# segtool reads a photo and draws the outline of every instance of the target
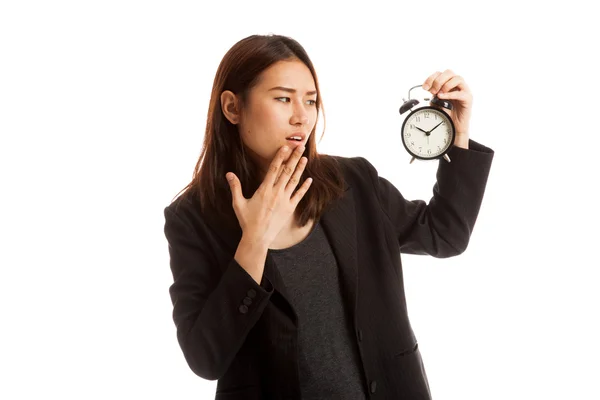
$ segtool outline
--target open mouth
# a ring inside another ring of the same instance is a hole
[[[302,137],[301,136],[293,135],[285,139],[289,142],[290,142],[295,145],[300,144],[304,141]]]

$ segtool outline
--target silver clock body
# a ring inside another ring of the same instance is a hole
[[[402,142],[406,150],[414,157],[423,160],[430,160],[442,158],[451,148],[455,139],[455,128],[450,116],[439,108],[431,106],[424,106],[411,111],[409,115],[404,120],[401,131],[402,135]]]

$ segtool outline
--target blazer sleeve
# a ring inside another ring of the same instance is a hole
[[[393,184],[381,176],[370,162],[363,158],[372,181],[382,210],[394,229],[402,253],[421,255],[430,255],[437,258],[451,257],[463,253],[466,249],[478,215],[483,198],[494,154],[493,150],[470,139],[468,150],[455,146],[449,151],[450,163],[445,160],[439,160],[435,183],[433,187],[433,194],[428,204],[423,200],[407,200]]]
[[[258,320],[267,304],[274,288],[266,278],[260,285],[231,257],[224,272],[212,259],[203,242],[185,219],[166,207],[164,213],[165,219],[164,232],[167,239],[173,283],[170,287],[169,291],[173,307],[173,319],[176,326],[178,341],[187,362],[193,372],[204,379],[213,380],[219,379],[226,371],[242,345],[248,333]]]

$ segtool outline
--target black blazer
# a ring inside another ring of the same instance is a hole
[[[422,200],[409,201],[363,157],[348,158],[335,156],[342,165],[347,186],[344,197],[324,213],[320,221],[329,240],[339,266],[343,297],[350,310],[360,355],[362,376],[367,399],[431,399],[429,386],[417,342],[408,318],[400,253],[425,254],[440,258],[456,256],[465,251],[481,205],[494,153],[490,148],[470,140],[468,149],[453,147],[449,153],[452,162],[439,161],[433,195],[428,204]],[[269,251],[267,255],[262,283],[258,285],[233,258],[242,233],[240,228],[228,228],[211,215],[200,215],[198,202],[183,194],[164,210],[165,221],[164,232],[167,238],[173,282],[169,289],[179,345],[191,370],[204,379],[217,381],[216,399],[300,399],[297,363],[297,315],[289,302],[284,283]]]

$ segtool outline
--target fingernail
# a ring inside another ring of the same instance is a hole
[[[423,85],[423,89],[426,90],[428,90],[430,86],[428,84],[424,84],[426,85]]]
[[[287,152],[289,148],[286,146],[283,147],[283,152]]]

